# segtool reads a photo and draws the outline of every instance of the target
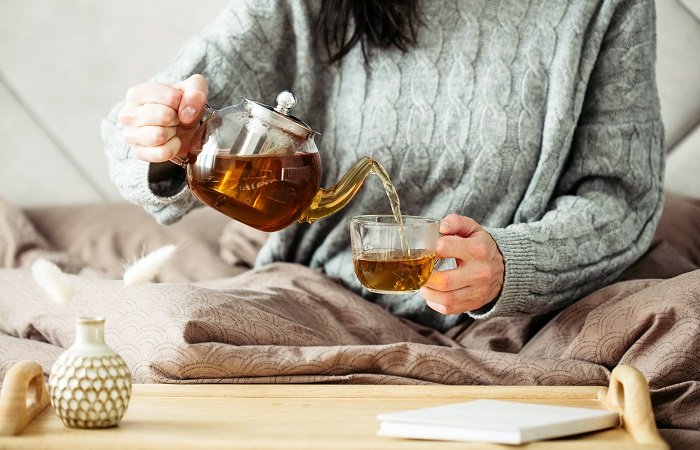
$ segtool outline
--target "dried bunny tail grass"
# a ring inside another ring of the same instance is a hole
[[[55,264],[43,258],[39,258],[31,265],[31,272],[33,277],[37,283],[48,295],[53,302],[60,304],[65,304],[71,301],[73,291],[73,287],[67,275]]]
[[[176,245],[170,244],[157,249],[144,256],[127,267],[122,278],[126,286],[138,286],[153,279],[161,268],[172,256],[176,250]]]

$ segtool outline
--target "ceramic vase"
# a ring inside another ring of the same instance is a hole
[[[54,410],[66,426],[76,428],[104,428],[118,425],[127,409],[131,394],[131,375],[123,359],[115,352],[107,346],[104,340],[104,317],[82,317],[77,319],[76,336],[73,345],[60,355],[51,370],[49,378],[49,391],[51,403]]]

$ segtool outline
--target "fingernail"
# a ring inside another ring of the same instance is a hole
[[[442,220],[440,224],[440,232],[443,233],[449,231],[450,227],[450,223],[446,221]]]
[[[194,120],[196,115],[196,110],[191,106],[186,106],[182,111],[182,115],[181,119],[186,122],[190,122]]]

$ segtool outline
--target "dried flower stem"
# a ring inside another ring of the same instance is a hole
[[[31,272],[33,277],[37,283],[48,295],[53,302],[64,305],[68,303],[72,300],[73,291],[73,287],[69,278],[59,267],[52,262],[42,258],[38,258],[31,266]]]
[[[58,304],[65,305],[71,302],[73,294],[73,286],[70,279],[56,264],[40,257],[33,264],[31,268],[32,275],[36,282],[46,293],[52,301]],[[176,250],[176,245],[171,244],[159,248],[142,257],[127,267],[123,276],[124,285],[113,295],[114,299],[127,286],[133,287],[141,285],[153,279],[161,268],[172,256]]]
[[[169,260],[176,251],[176,247],[173,243],[159,248],[147,254],[127,267],[123,276],[123,280],[126,286],[138,286],[152,280],[165,263]]]

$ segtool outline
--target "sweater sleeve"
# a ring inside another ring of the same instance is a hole
[[[274,96],[281,82],[292,80],[293,74],[287,69],[293,67],[295,37],[292,23],[292,16],[287,5],[271,2],[259,2],[255,0],[236,0],[229,2],[217,18],[198,35],[189,41],[165,70],[153,77],[153,82],[172,83],[183,80],[196,73],[203,74],[209,83],[209,103],[214,109],[240,102],[240,96],[256,99],[262,99]],[[122,138],[122,128],[118,120],[118,114],[123,105],[120,101],[101,123],[101,131],[109,166],[110,175],[122,196],[128,201],[142,206],[161,223],[168,224],[178,220],[199,203],[191,194],[186,184],[183,170],[170,162],[151,164],[137,159],[131,154],[129,145]]]
[[[562,167],[546,211],[537,219],[500,228],[488,228],[502,253],[505,263],[505,281],[499,298],[482,309],[469,313],[476,318],[523,313],[542,313],[562,308],[613,280],[648,249],[662,210],[663,203],[664,135],[655,80],[655,19],[653,2],[649,0],[620,2],[602,39],[597,60],[593,67],[568,156]]]

